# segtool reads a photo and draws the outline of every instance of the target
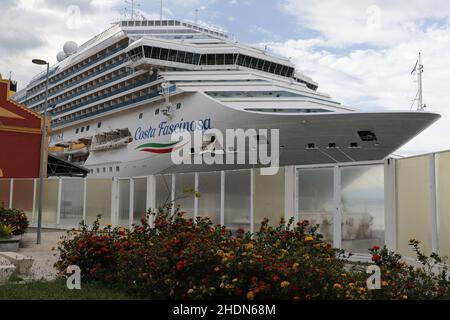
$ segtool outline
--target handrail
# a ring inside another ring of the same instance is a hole
[[[159,92],[155,91],[156,92],[153,92],[137,98],[111,106],[110,107],[95,111],[88,114],[80,115],[68,120],[58,122],[53,124],[53,128],[56,128],[66,124],[69,123],[76,121],[94,116],[99,114],[117,109],[127,105],[129,105],[146,100],[154,98],[161,95],[160,94]],[[172,86],[169,90],[172,92],[176,90],[176,86]]]

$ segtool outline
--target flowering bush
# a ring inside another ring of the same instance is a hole
[[[444,274],[435,275],[426,270],[416,269],[401,263],[398,256],[378,247],[372,248],[373,260],[381,268],[383,275],[383,289],[369,292],[366,285],[367,275],[362,265],[349,268],[342,251],[333,248],[322,240],[323,236],[317,233],[318,226],[312,226],[305,220],[294,225],[283,221],[276,227],[270,227],[265,219],[259,231],[253,235],[240,230],[234,234],[224,227],[214,225],[207,218],[185,219],[181,211],[171,215],[170,208],[154,214],[154,228],[144,219],[141,225],[135,226],[130,230],[108,226],[101,229],[97,220],[92,228],[82,225],[80,229],[62,240],[59,245],[60,259],[55,266],[63,273],[69,265],[80,265],[84,279],[99,281],[127,292],[139,298],[164,299],[298,299],[404,299],[439,298],[449,294],[449,285]]]
[[[13,235],[21,235],[25,233],[28,227],[29,223],[28,219],[26,215],[23,211],[16,209],[7,209],[0,206],[0,222],[11,227],[13,230]]]

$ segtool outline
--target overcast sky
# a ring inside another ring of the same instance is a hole
[[[257,46],[268,46],[272,52],[291,58],[301,72],[313,77],[320,85],[319,90],[330,94],[337,100],[358,110],[409,110],[416,92],[416,84],[411,73],[420,50],[423,54],[424,74],[424,101],[428,106],[427,110],[442,114],[443,118],[396,153],[405,155],[450,149],[450,1],[445,0],[245,0],[164,0],[164,17],[194,21],[195,9],[199,9],[199,21],[204,24],[213,25],[231,33],[240,41]],[[0,71],[5,78],[11,70],[21,89],[41,69],[30,62],[33,57],[40,57],[55,62],[57,53],[66,41],[71,40],[81,44],[104,30],[127,13],[125,1],[119,0],[1,0],[2,8],[0,43]],[[148,18],[159,17],[159,0],[140,0],[141,13]]]

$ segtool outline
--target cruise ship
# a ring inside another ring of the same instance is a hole
[[[238,168],[247,166],[174,165],[170,155],[176,148],[170,134],[179,128],[189,132],[213,129],[279,129],[280,166],[378,160],[385,158],[436,121],[441,116],[428,112],[405,111],[391,112],[365,112],[345,106],[320,91],[317,83],[297,70],[294,64],[288,59],[271,54],[266,50],[242,44],[226,32],[184,21],[166,20],[125,19],[114,24],[108,29],[80,46],[70,41],[57,56],[58,63],[50,67],[48,112],[51,117],[50,153],[56,156],[87,168],[93,177],[124,177],[166,173]],[[13,97],[16,101],[37,112],[44,112],[46,72],[36,76],[26,87]],[[201,154],[206,148],[203,144],[199,150],[191,149],[192,155]],[[213,150],[221,147],[207,145],[206,149]],[[212,137],[209,144],[216,144]]]

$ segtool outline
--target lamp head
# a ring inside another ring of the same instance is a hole
[[[32,62],[33,64],[40,65],[46,65],[49,63],[41,59],[33,59]]]

